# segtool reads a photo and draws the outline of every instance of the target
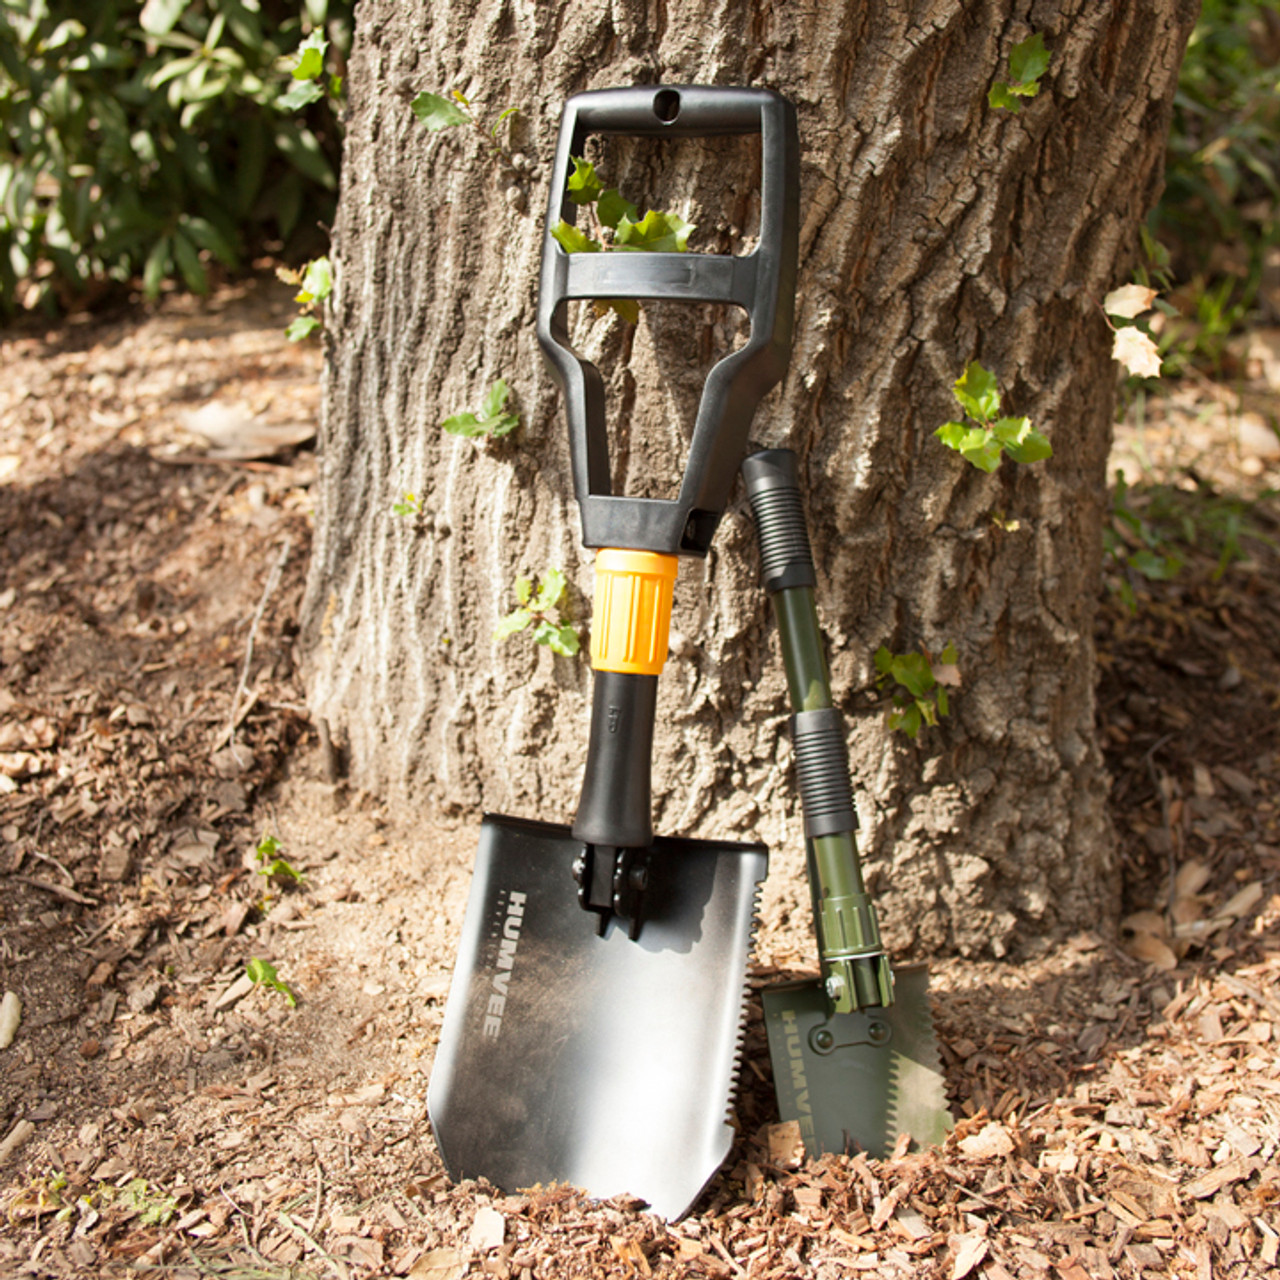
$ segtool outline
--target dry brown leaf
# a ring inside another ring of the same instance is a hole
[[[410,1280],[460,1280],[467,1270],[467,1264],[456,1250],[446,1248],[430,1250],[421,1256],[414,1264],[408,1274]]]
[[[1254,881],[1241,889],[1226,902],[1217,914],[1238,919],[1250,914],[1260,901],[1263,895],[1263,887],[1261,881]]]
[[[1198,894],[1208,882],[1211,876],[1211,872],[1207,864],[1195,859],[1183,863],[1179,868],[1174,879],[1174,898],[1189,897]]]
[[[1125,950],[1131,955],[1163,971],[1170,971],[1177,968],[1178,958],[1163,940],[1147,932],[1137,932],[1132,939],[1128,940],[1124,945]]]
[[[1134,283],[1130,283],[1112,290],[1103,299],[1103,309],[1107,314],[1129,319],[1133,319],[1153,307],[1157,291],[1147,286]]]
[[[1158,937],[1167,937],[1169,932],[1168,923],[1163,914],[1149,910],[1144,910],[1132,914],[1124,919],[1122,923],[1124,928],[1136,933],[1145,933]]]

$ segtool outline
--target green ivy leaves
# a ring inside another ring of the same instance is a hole
[[[423,91],[414,98],[410,107],[421,122],[432,132],[438,132],[450,128],[469,123],[470,117],[457,100],[447,98],[431,92]]]
[[[288,283],[299,285],[299,290],[294,299],[302,309],[302,313],[293,319],[285,331],[286,336],[291,342],[303,340],[320,327],[322,322],[318,314],[323,308],[323,304],[332,291],[334,280],[331,261],[326,255],[308,262],[301,272],[292,271],[286,268],[277,268],[277,275]]]
[[[450,416],[441,424],[444,431],[450,434],[467,438],[482,437],[497,439],[508,435],[521,424],[518,414],[506,410],[510,392],[505,379],[499,378],[492,383],[485,395],[478,413],[464,412]]]
[[[611,243],[605,244],[562,218],[550,233],[567,253],[592,253],[607,250],[662,252],[687,252],[689,235],[697,228],[673,213],[651,209],[641,218],[636,206],[624,198],[616,188],[605,188],[592,163],[581,157],[571,157],[574,168],[567,180],[566,191],[571,202],[580,207],[594,206],[596,216],[602,228],[612,232]],[[633,299],[597,300],[598,312],[612,310],[632,324],[639,320],[639,307]]]
[[[494,642],[500,642],[533,626],[532,639],[560,656],[574,656],[580,651],[580,639],[573,625],[550,616],[553,611],[558,611],[563,601],[567,586],[565,575],[557,568],[550,568],[538,577],[518,577],[512,586],[519,606],[499,621],[493,632]]]
[[[974,360],[967,367],[964,374],[953,386],[953,394],[965,413],[965,421],[948,421],[934,432],[934,436],[982,471],[990,473],[996,469],[1005,454],[1017,463],[1031,463],[1052,457],[1052,447],[1047,438],[1033,428],[1027,417],[1000,417],[1001,399],[995,375]]]
[[[893,693],[893,707],[887,719],[889,730],[901,730],[914,741],[923,725],[936,726],[939,716],[949,714],[948,685],[958,686],[960,681],[955,646],[948,643],[936,660],[925,650],[916,653],[894,654],[885,645],[879,648],[874,657],[877,672],[876,687],[882,688],[892,683],[897,686]]]
[[[1046,48],[1041,34],[1037,33],[1012,48],[1008,66],[1009,81],[995,80],[988,93],[988,105],[994,109],[1006,109],[1014,113],[1020,112],[1020,98],[1030,98],[1039,94],[1039,82],[1049,65],[1051,54]]]

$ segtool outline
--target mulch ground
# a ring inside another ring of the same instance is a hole
[[[408,821],[334,780],[307,718],[292,648],[310,530],[311,455],[302,440],[318,409],[318,353],[282,340],[291,292],[265,277],[200,304],[173,297],[157,309],[5,336],[0,419],[0,988],[22,1004],[12,1044],[0,1052],[0,1273],[13,1276],[338,1277],[852,1276],[1069,1280],[1280,1275],[1280,740],[1280,510],[1273,495],[1280,455],[1256,420],[1280,405],[1263,375],[1241,388],[1188,384],[1130,414],[1115,451],[1129,486],[1118,502],[1099,623],[1099,715],[1128,897],[1123,935],[1030,941],[1016,959],[937,963],[931,988],[957,1129],[941,1147],[804,1162],[777,1116],[758,1002],[748,1023],[735,1150],[693,1215],[673,1225],[628,1202],[594,1203],[563,1187],[514,1194],[445,1178],[425,1115],[425,1094],[465,898],[475,832]],[[808,950],[796,921],[764,920],[756,986]],[[271,875],[259,848],[266,833],[304,880]],[[289,993],[247,980],[249,960],[268,961]]]

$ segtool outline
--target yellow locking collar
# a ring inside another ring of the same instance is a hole
[[[674,582],[677,574],[678,556],[621,549],[601,549],[596,554],[593,617],[591,633],[591,654],[593,669],[640,674],[659,674],[667,657]]]

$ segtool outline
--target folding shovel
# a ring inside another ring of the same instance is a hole
[[[793,714],[791,718],[796,772],[804,818],[806,858],[822,977],[765,989],[762,999],[781,1118],[798,1121],[807,1153],[866,1151],[883,1158],[906,1133],[924,1146],[941,1140],[951,1125],[923,965],[892,971],[881,942],[875,908],[863,881],[855,835],[857,829],[842,716],[834,705],[814,600],[815,573],[793,452],[770,449],[750,455],[742,468],[759,535],[764,579],[776,615]]]
[[[483,1177],[507,1190],[556,1181],[582,1186],[594,1196],[637,1195],[667,1218],[687,1213],[730,1149],[728,1114],[736,1071],[757,889],[767,870],[764,846],[652,836],[650,774],[658,675],[666,656],[672,596],[679,556],[705,556],[727,501],[756,404],[784,373],[790,352],[797,250],[798,157],[794,110],[782,97],[765,90],[700,87],[647,87],[590,92],[569,99],[562,119],[543,249],[537,336],[565,397],[575,488],[586,546],[597,549],[591,650],[595,684],[583,790],[573,828],[491,815],[484,819],[473,881],[428,1099],[430,1118],[447,1168],[454,1178]],[[620,299],[737,303],[751,319],[749,341],[713,367],[706,380],[679,494],[673,501],[613,494],[601,373],[569,347],[565,304],[572,299]],[[759,133],[761,160],[761,223],[757,249],[743,256],[632,252],[566,253],[550,232],[559,220],[576,221],[565,183],[591,133],[681,137]]]

